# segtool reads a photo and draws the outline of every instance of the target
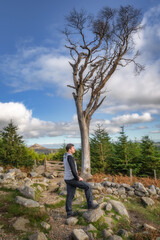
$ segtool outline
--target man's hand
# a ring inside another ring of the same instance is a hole
[[[79,177],[79,181],[83,181],[83,178]]]

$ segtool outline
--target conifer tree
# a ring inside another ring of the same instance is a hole
[[[157,149],[154,145],[154,143],[148,136],[144,136],[142,139],[141,144],[141,166],[140,175],[143,176],[152,176],[153,178],[153,170],[156,169],[158,171],[160,171],[160,155]]]
[[[103,172],[109,172],[109,168],[110,168],[109,164],[111,156],[112,148],[111,141],[110,143],[110,138],[108,134],[105,129],[98,125],[97,128],[92,135],[92,138],[90,138],[90,143],[91,161],[91,167],[92,173]]]
[[[4,166],[9,164],[9,165],[17,167],[22,166],[32,166],[33,164],[33,159],[32,161],[31,156],[28,155],[27,149],[24,144],[23,137],[17,134],[18,127],[14,125],[12,121],[7,125],[9,126],[4,127],[1,133],[2,142],[0,144],[0,160]]]

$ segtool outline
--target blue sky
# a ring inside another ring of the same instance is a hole
[[[108,132],[113,140],[116,140],[121,126],[125,126],[126,132],[130,139],[135,139],[140,140],[143,136],[148,135],[153,141],[160,141],[160,29],[160,4],[159,0],[116,0],[112,1],[104,0],[23,0],[0,0],[0,29],[1,33],[0,44],[0,129],[7,125],[11,119],[18,125],[20,134],[24,136],[25,141],[28,146],[36,143],[50,147],[58,147],[64,143],[73,142],[77,147],[80,143],[79,131],[76,114],[76,110],[71,90],[66,85],[72,83],[72,70],[68,63],[70,59],[69,53],[65,47],[65,39],[62,32],[65,22],[65,16],[74,8],[79,9],[84,8],[89,12],[95,14],[102,8],[106,6],[117,8],[121,5],[125,5],[130,4],[142,10],[142,23],[146,25],[142,32],[137,36],[135,36],[135,48],[141,50],[141,56],[137,60],[146,66],[145,70],[138,76],[134,74],[133,66],[131,65],[117,71],[112,77],[107,86],[107,96],[104,103],[93,116],[90,131],[92,134],[97,124],[101,124]]]

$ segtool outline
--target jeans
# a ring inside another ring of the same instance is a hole
[[[85,194],[87,201],[88,208],[93,205],[92,191],[91,186],[90,184],[84,181],[78,181],[74,179],[72,180],[65,180],[65,181],[67,185],[67,190],[66,207],[66,211],[68,215],[71,213],[72,213],[72,201],[74,197],[76,189],[76,187],[77,187],[84,190],[85,192]]]

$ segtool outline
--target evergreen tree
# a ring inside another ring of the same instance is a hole
[[[90,144],[91,162],[91,169],[92,173],[103,172],[109,172],[109,168],[110,168],[109,164],[111,156],[112,149],[112,145],[110,141],[110,138],[108,134],[105,129],[98,125],[97,128],[92,135],[92,138],[90,138]]]
[[[154,142],[147,136],[145,136],[142,138],[141,145],[141,164],[140,175],[143,176],[152,176],[153,178],[153,172],[155,168],[159,173],[160,169],[160,155],[157,148],[154,146]]]
[[[1,136],[2,140],[0,144],[0,161],[1,161],[3,165],[8,165],[8,164],[16,167],[23,166],[32,166],[33,164],[33,159],[31,159],[31,156],[29,156],[27,149],[24,144],[24,142],[22,139],[23,137],[18,135],[17,132],[18,128],[14,125],[12,121],[7,125],[9,126],[4,127],[2,131],[1,132]]]
[[[121,129],[120,135],[118,138],[118,142],[114,144],[114,149],[115,149],[113,158],[111,164],[112,173],[116,174],[120,173],[123,174],[127,174],[129,173],[129,169],[135,169],[136,165],[133,152],[135,151],[134,147],[135,147],[132,142],[127,140],[128,137],[126,135],[124,131],[124,127],[121,127],[122,131]],[[137,171],[139,170],[138,168]],[[136,170],[135,171],[136,173]]]

